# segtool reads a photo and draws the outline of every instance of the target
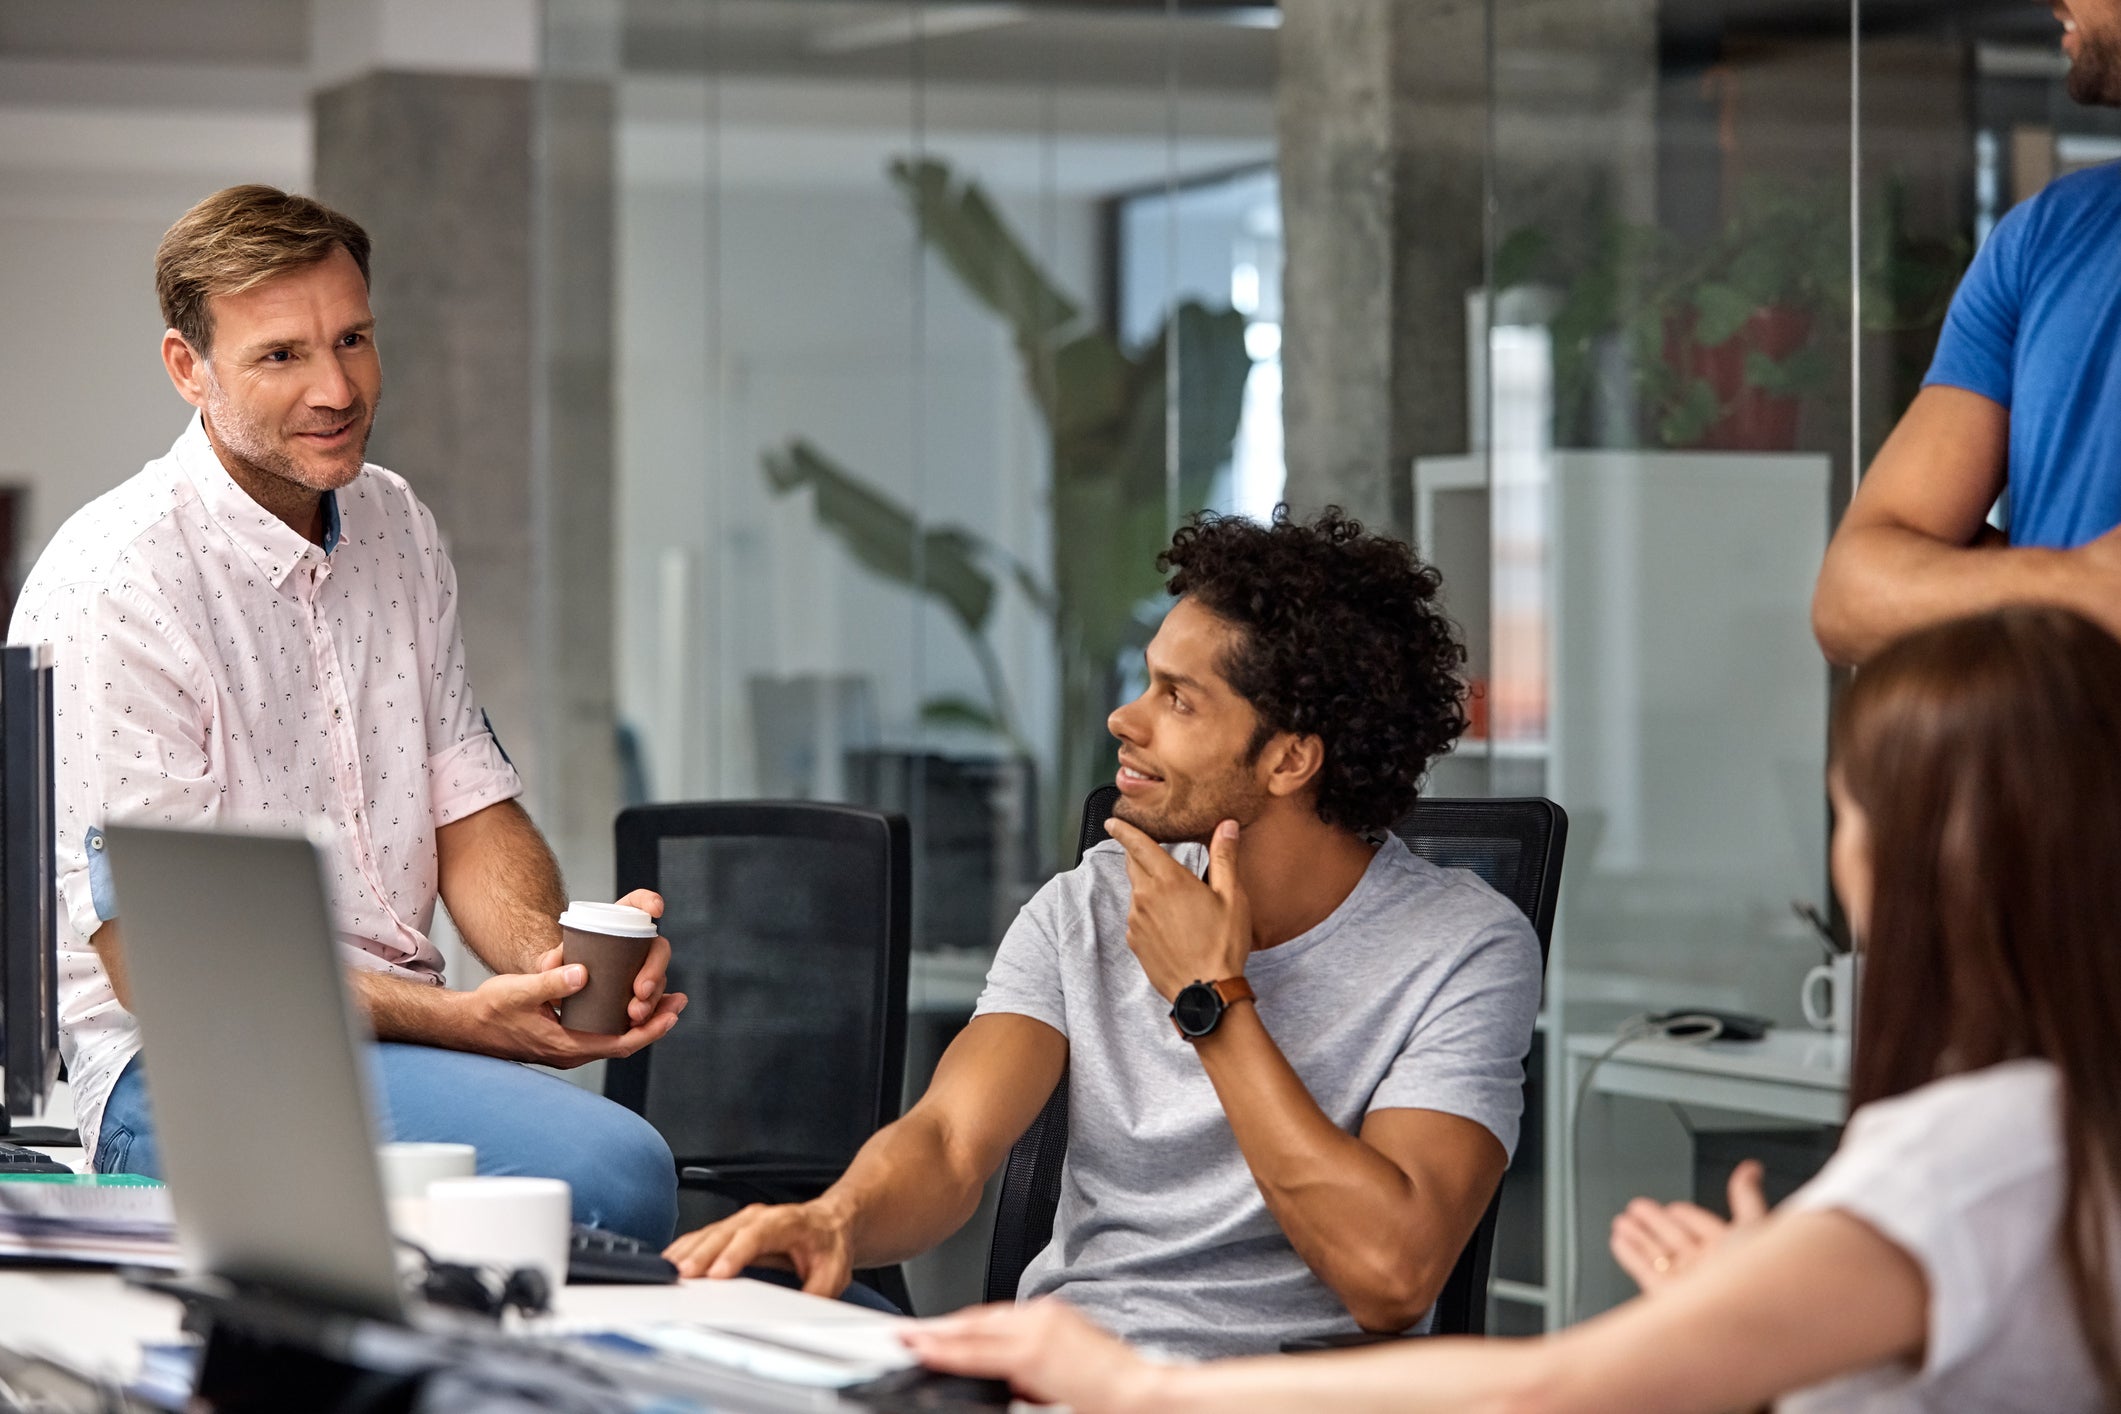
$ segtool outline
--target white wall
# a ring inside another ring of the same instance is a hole
[[[293,101],[277,108],[188,103],[133,107],[117,101],[14,103],[0,96],[0,428],[0,481],[29,486],[31,499],[20,553],[25,569],[66,516],[167,449],[190,412],[169,385],[159,361],[160,319],[153,286],[153,252],[164,229],[194,201],[220,187],[246,180],[301,187],[308,179],[310,139],[306,108]]]

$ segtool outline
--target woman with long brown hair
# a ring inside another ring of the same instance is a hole
[[[1674,1239],[1658,1265],[1673,1278],[1619,1309],[1539,1341],[1416,1340],[1345,1353],[1183,1367],[1148,1364],[1057,1303],[980,1311],[914,1327],[908,1344],[937,1369],[1009,1377],[1024,1394],[1091,1413],[1140,1409],[1710,1411],[1785,1399],[1785,1411],[2121,1411],[2116,1253],[2121,1201],[2121,643],[2068,610],[2015,609],[1950,623],[1913,635],[1875,658],[1845,696],[1832,730],[1833,878],[1867,959],[1850,1098],[1856,1113],[1827,1169],[1777,1211],[1717,1236]]]

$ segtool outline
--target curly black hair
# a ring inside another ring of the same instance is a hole
[[[1431,761],[1467,730],[1464,642],[1439,605],[1440,575],[1401,541],[1369,532],[1334,506],[1307,523],[1292,522],[1285,504],[1276,509],[1272,524],[1203,512],[1179,529],[1157,562],[1172,596],[1191,598],[1241,631],[1221,666],[1224,677],[1261,717],[1251,748],[1254,757],[1277,732],[1319,736],[1326,748],[1315,809],[1323,822],[1361,832],[1387,828],[1411,809]]]

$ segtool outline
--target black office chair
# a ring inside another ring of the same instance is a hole
[[[1473,871],[1522,910],[1537,932],[1544,970],[1556,908],[1568,822],[1564,810],[1544,798],[1509,799],[1422,799],[1393,829],[1412,851],[1436,864]],[[1011,1151],[1005,1167],[985,1287],[986,1301],[1014,1301],[1025,1265],[1050,1242],[1069,1130],[1066,1075],[1051,1098]],[[1433,1333],[1476,1336],[1486,1331],[1488,1279],[1501,1197],[1498,1189],[1438,1296]],[[1104,826],[1120,795],[1115,786],[1094,790],[1086,801],[1077,857],[1106,837]]]
[[[654,889],[665,899],[661,930],[673,945],[669,987],[691,998],[684,1020],[665,1040],[607,1067],[605,1093],[655,1124],[677,1157],[681,1185],[741,1202],[792,1202],[814,1197],[838,1178],[863,1142],[898,1116],[903,1092],[910,940],[911,836],[903,816],[835,805],[780,801],[643,805],[623,810],[616,823],[617,890]],[[857,1275],[903,1309],[911,1310],[902,1275],[894,1268]]]

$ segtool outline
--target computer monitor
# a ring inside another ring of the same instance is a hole
[[[42,1112],[60,1073],[57,1015],[56,902],[54,814],[52,655],[49,644],[0,646],[0,1066],[4,1066],[4,1090],[0,1090],[0,1130],[12,1135],[15,1122]]]

